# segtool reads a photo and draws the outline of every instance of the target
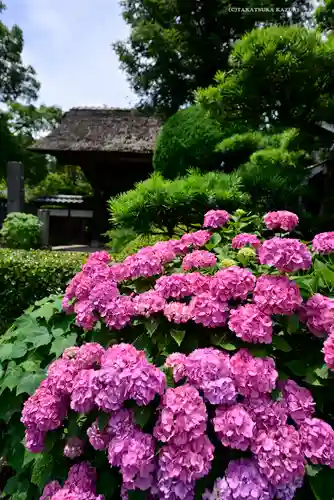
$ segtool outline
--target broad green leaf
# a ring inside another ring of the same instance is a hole
[[[159,320],[154,318],[148,318],[148,319],[144,321],[144,324],[147,332],[150,337],[152,337],[154,333],[155,333],[159,326]]]
[[[0,411],[0,419],[4,421],[7,425],[15,413],[21,413],[22,408],[21,406],[22,402],[22,398],[17,397],[15,393],[10,391],[7,389],[5,393],[1,398]],[[3,390],[0,391],[3,392]]]
[[[185,330],[171,329],[170,332],[171,337],[173,338],[178,345],[179,346],[181,345],[186,333]]]
[[[209,242],[213,244],[213,246],[216,246],[220,244],[218,243],[220,243],[222,239],[219,233],[215,232],[210,239]]]
[[[37,455],[34,453],[32,453],[27,450],[25,450],[25,452],[23,464],[24,467],[36,459]]]
[[[313,477],[317,475],[322,469],[323,468],[319,465],[307,464],[306,467],[306,471],[307,475]]]
[[[322,379],[328,379],[329,374],[329,370],[326,364],[323,364],[323,366],[315,369],[314,372],[317,376],[318,377]]]
[[[211,333],[211,340],[214,345],[222,348],[229,351],[233,351],[237,349],[237,346],[233,343],[228,341],[227,339],[227,335],[221,335],[213,333],[212,335]]]
[[[139,425],[143,429],[150,419],[152,415],[153,411],[152,407],[148,406],[139,407],[137,405],[133,407],[134,414],[134,418],[137,425]]]
[[[55,307],[53,303],[48,302],[43,305],[31,313],[32,317],[37,318],[43,318],[47,321],[49,321],[57,309]]]
[[[16,491],[21,489],[22,478],[17,474],[10,478],[8,480],[4,489],[5,493],[6,493],[9,495],[11,495],[15,493]]]
[[[74,346],[76,342],[77,336],[75,333],[73,333],[65,337],[59,337],[55,339],[52,343],[50,351],[50,354],[55,354],[57,358],[58,357],[63,353],[66,348]]]
[[[288,321],[287,330],[289,334],[295,333],[299,328],[299,319],[297,315],[295,314],[293,315],[288,317]]]
[[[284,336],[274,336],[272,340],[272,344],[275,349],[285,352],[290,352],[292,349],[290,345],[288,343],[283,337]]]
[[[97,480],[97,492],[104,495],[105,500],[110,500],[114,497],[119,480],[117,473],[112,469],[103,469],[99,472]]]
[[[49,344],[51,341],[51,337],[49,332],[47,328],[43,326],[39,325],[37,329],[33,332],[31,332],[31,335],[26,340],[33,344],[34,348],[37,348],[41,346]]]
[[[9,360],[13,358],[11,356],[12,354],[13,344],[10,343],[6,344],[0,345],[0,359],[1,361],[5,360]]]
[[[20,341],[14,343],[12,349],[11,358],[14,359],[18,359],[24,357],[27,352],[27,346],[25,342],[20,342]]]
[[[56,338],[63,336],[66,333],[63,329],[59,328],[53,328],[51,331],[52,336]]]
[[[53,457],[51,453],[45,454],[40,454],[33,464],[31,478],[31,482],[37,486],[41,489],[44,487],[46,483],[52,479],[53,465]]]
[[[25,393],[32,395],[40,384],[45,378],[46,374],[45,372],[41,370],[40,372],[36,373],[26,373],[21,377],[19,382],[17,386],[16,394],[19,395]]]
[[[20,364],[21,368],[25,369],[23,370],[30,373],[32,373],[38,371],[40,367],[40,361],[36,361],[30,360],[28,359]]]
[[[266,348],[265,347],[261,347],[250,345],[248,348],[248,349],[254,357],[259,357],[263,358],[268,356],[268,352]]]
[[[147,498],[147,493],[143,491],[137,490],[133,490],[135,491],[128,491],[128,496],[129,500],[146,500]]]
[[[110,416],[109,414],[104,413],[100,413],[98,417],[98,426],[100,431],[104,430],[109,420]]]
[[[292,360],[294,361],[287,362],[286,365],[291,371],[294,375],[301,376],[305,376],[308,370],[308,366],[307,365],[304,361],[300,360]]]
[[[25,449],[23,444],[20,442],[13,443],[13,441],[11,438],[11,445],[6,455],[8,464],[15,470],[17,471],[17,472],[21,470],[24,462]]]
[[[332,486],[334,483],[334,470],[327,468],[323,468],[320,472],[313,476],[309,476],[309,482],[314,495],[317,500],[333,500],[333,490]]]
[[[18,384],[22,376],[23,372],[22,368],[13,361],[11,362],[10,362],[8,366],[3,380],[1,386],[1,393],[7,388],[12,391]]]
[[[5,373],[2,365],[0,363],[0,379],[3,377],[4,373]]]
[[[234,344],[226,342],[223,342],[219,344],[220,347],[228,351],[235,351],[237,348]]]

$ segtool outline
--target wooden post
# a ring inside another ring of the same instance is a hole
[[[24,167],[22,163],[18,162],[7,162],[7,196],[8,200],[7,205],[7,213],[18,212],[24,212]]]
[[[47,248],[49,245],[50,221],[50,214],[48,209],[39,209],[37,213],[37,215],[39,219],[43,224],[41,231],[41,239],[42,247]]]

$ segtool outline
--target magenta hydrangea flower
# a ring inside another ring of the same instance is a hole
[[[260,471],[256,461],[249,458],[242,458],[238,460],[230,461],[226,470],[224,478],[216,480],[212,493],[207,492],[202,500],[274,500],[274,489],[270,484],[267,479]]]
[[[103,311],[101,311],[101,316],[104,320],[107,326],[111,329],[119,330],[125,327],[131,320],[135,313],[134,305],[130,297],[125,296],[121,296],[113,299],[106,303],[104,307]]]
[[[237,235],[232,239],[232,248],[235,249],[240,249],[246,246],[251,246],[257,249],[261,246],[261,242],[256,235],[248,233],[241,233]]]
[[[94,408],[95,404],[96,389],[95,378],[98,372],[91,369],[86,370],[81,370],[75,378],[71,395],[71,402],[70,406],[74,411],[82,413],[86,413],[90,411]]]
[[[166,303],[165,299],[158,294],[158,293],[153,290],[149,290],[149,291],[139,294],[133,298],[134,312],[137,315],[148,317],[156,313],[163,311],[164,307],[165,307]]]
[[[298,477],[292,482],[285,485],[276,487],[275,490],[275,498],[278,500],[293,500],[295,497],[296,491],[303,486],[303,478]]]
[[[64,484],[64,488],[71,491],[84,492],[95,492],[96,478],[96,470],[87,462],[82,462],[72,466],[69,471],[67,479]]]
[[[291,483],[300,477],[303,477],[305,470],[305,465],[300,437],[298,432],[292,425],[283,425],[283,426],[267,431],[269,432],[262,431],[257,434],[255,439],[252,443],[252,450],[256,457],[260,470],[274,486],[280,486]]]
[[[79,369],[88,369],[100,366],[101,360],[106,350],[98,343],[90,342],[91,343],[86,343],[79,348],[75,353],[74,360],[75,358],[75,364],[81,368]],[[67,353],[69,352],[67,349]]]
[[[272,333],[273,329],[271,317],[264,313],[254,304],[246,304],[230,311],[230,318],[228,324],[229,328],[240,338],[246,342],[255,343],[263,343],[270,344],[272,341]]]
[[[324,354],[324,359],[326,364],[331,371],[334,371],[334,328],[332,328],[331,331],[330,335],[328,336],[327,340],[325,340],[322,351]]]
[[[110,436],[109,435],[106,431],[102,430],[99,429],[99,427],[98,422],[93,422],[93,423],[87,430],[87,435],[90,443],[93,448],[100,451],[106,449],[107,446],[110,440]]]
[[[281,211],[276,211],[267,213],[264,217],[264,222],[267,228],[271,230],[277,230],[291,231],[298,225],[299,219],[297,215],[293,213],[288,211],[283,210]]]
[[[260,263],[276,267],[281,272],[291,272],[309,269],[312,265],[312,255],[305,244],[296,239],[275,237],[268,240],[264,241],[259,250],[259,259]]]
[[[245,409],[242,404],[236,404],[230,408],[218,407],[216,410],[215,418],[213,420],[214,427],[219,439],[224,446],[245,451],[249,448],[252,439],[255,433],[255,424],[251,417]]]
[[[309,460],[314,464],[320,464],[329,466],[329,467],[334,468],[334,429],[327,423],[321,419],[313,418],[311,419],[305,419],[299,428],[299,432],[303,450],[306,457]]]
[[[52,481],[48,483],[44,488],[42,496],[41,495],[40,500],[48,500],[52,499],[53,495],[59,491],[60,489],[61,491],[61,486],[59,482],[57,481]]]
[[[232,299],[240,299],[245,300],[250,292],[254,289],[256,281],[255,277],[249,270],[236,266],[232,266],[218,271],[212,279],[211,282],[211,294],[223,302]]]
[[[285,276],[273,276],[263,275],[258,277],[253,295],[253,300],[258,307],[260,309],[267,314],[291,315],[293,313],[298,310],[298,309],[302,303],[302,299],[299,288],[296,283]]]
[[[183,258],[182,265],[183,270],[187,271],[198,268],[204,268],[213,267],[217,264],[217,259],[215,255],[209,251],[203,250],[195,250],[188,254]]]
[[[80,369],[80,367],[75,361],[66,359],[58,359],[49,365],[47,375],[48,375],[47,382],[49,388],[55,393],[66,395],[68,395],[72,392],[74,381]]]
[[[246,398],[242,404],[256,425],[256,429],[262,431],[268,431],[274,428],[277,428],[287,423],[288,413],[285,405],[279,400],[275,401],[269,396],[265,394],[255,398]]]
[[[329,298],[320,294],[315,294],[308,299],[302,311],[301,318],[307,325],[310,331],[317,337],[322,337],[329,333],[334,324],[334,299]]]
[[[154,244],[151,248],[154,252],[156,252],[160,259],[163,264],[165,264],[169,262],[172,262],[176,257],[178,253],[175,244],[173,244],[173,240],[170,240],[166,241],[161,241]]]
[[[82,440],[77,437],[72,437],[68,439],[64,448],[64,456],[69,457],[67,458],[73,459],[82,455],[84,451],[84,443]]]
[[[200,248],[206,245],[210,239],[212,235],[209,231],[205,230],[199,230],[194,232],[185,234],[182,236],[180,242],[188,247]]]
[[[162,276],[156,281],[154,289],[160,295],[164,298],[167,299],[171,298],[178,299],[192,295],[191,294],[191,290],[186,274],[175,274],[168,276]]]
[[[313,252],[320,254],[330,254],[334,252],[334,232],[322,232],[324,233],[320,233],[315,236],[312,242],[312,248]]]
[[[185,354],[177,352],[171,354],[166,358],[165,365],[166,368],[172,368],[173,372],[173,378],[176,383],[178,382],[187,375],[187,371],[186,367],[187,357]]]
[[[238,392],[244,396],[255,398],[262,394],[269,393],[275,388],[278,374],[275,368],[275,364],[273,359],[269,357],[260,358],[251,356],[247,349],[240,349],[236,354],[231,357],[231,372],[237,386]]]
[[[44,451],[44,444],[47,432],[45,431],[40,431],[34,426],[26,428],[25,433],[25,445],[26,449],[32,453],[39,453],[43,451]]]
[[[210,290],[211,276],[205,276],[199,272],[194,272],[186,274],[186,280],[189,286],[190,294],[193,295],[199,295],[202,293],[211,291]]]
[[[165,304],[164,311],[164,316],[171,322],[179,324],[188,322],[192,318],[191,309],[187,304],[179,302],[170,302]]]
[[[74,305],[74,311],[76,315],[76,325],[82,328],[87,331],[92,330],[96,323],[98,319],[94,313],[94,309],[92,303],[88,300],[79,300]]]
[[[307,389],[298,385],[295,381],[290,379],[284,382],[280,382],[279,387],[283,393],[283,404],[285,404],[290,417],[298,424],[300,424],[307,418],[311,418],[315,410],[315,403],[312,396],[311,392]]]
[[[228,222],[230,218],[230,214],[227,211],[223,210],[210,210],[205,214],[204,219],[204,227],[217,229],[223,226]]]
[[[198,391],[192,386],[186,384],[179,387],[167,389],[162,401],[160,415],[152,434],[160,441],[173,444],[181,447],[189,441],[196,439],[205,433],[207,422],[207,414],[206,407]]]
[[[157,478],[157,482],[158,498],[162,500],[189,500],[194,498],[194,494],[195,482],[208,474],[211,468],[211,463],[214,457],[214,448],[207,436],[202,435],[197,438],[185,443],[183,446],[176,446],[173,444],[169,444],[162,447],[159,454],[159,460]]]
[[[200,324],[206,327],[213,328],[223,326],[227,323],[228,315],[228,306],[226,300],[225,302],[211,295],[211,293],[205,292],[192,298],[189,305],[191,317],[195,323]]]

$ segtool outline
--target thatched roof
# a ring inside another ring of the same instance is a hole
[[[29,149],[33,151],[50,154],[62,151],[84,152],[89,151],[135,153],[152,153],[157,135],[162,124],[158,118],[145,115],[136,110],[130,109],[102,108],[73,108],[65,113],[59,126],[47,136],[39,140]]]

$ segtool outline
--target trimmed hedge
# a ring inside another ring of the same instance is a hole
[[[68,282],[80,268],[87,256],[83,253],[55,252],[38,250],[33,251],[0,249],[0,333],[4,331],[22,312],[35,302],[51,294],[57,294],[63,292]]]

